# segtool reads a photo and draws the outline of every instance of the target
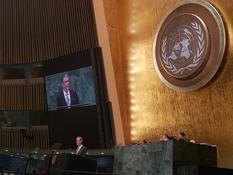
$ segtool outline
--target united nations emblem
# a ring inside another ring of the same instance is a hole
[[[169,87],[178,91],[190,91],[195,90],[205,85],[213,77],[221,63],[225,48],[225,32],[223,23],[221,17],[218,12],[210,3],[201,0],[191,1],[187,1],[178,4],[176,8],[170,12],[161,24],[157,33],[156,34],[153,50],[155,67],[160,79]]]

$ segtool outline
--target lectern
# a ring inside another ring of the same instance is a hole
[[[58,154],[53,156],[51,160],[52,162],[50,168],[50,174],[53,175],[86,175],[92,173],[94,174],[95,173],[97,168],[97,164],[95,160],[88,159],[88,158],[77,155],[71,154]]]

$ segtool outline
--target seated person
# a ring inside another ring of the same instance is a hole
[[[163,134],[161,138],[160,137],[160,141],[165,141],[169,140],[169,136],[167,134]]]
[[[75,153],[76,155],[85,156],[87,152],[87,148],[82,144],[83,142],[83,138],[80,136],[79,135],[76,139],[76,143],[77,147],[75,151]]]
[[[184,132],[180,132],[178,139],[180,141],[189,142],[189,140],[187,138],[185,133]]]

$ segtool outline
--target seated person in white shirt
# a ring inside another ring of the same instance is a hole
[[[82,144],[83,142],[83,138],[79,136],[76,138],[76,143],[77,147],[75,153],[76,155],[85,156],[87,152],[87,148]]]
[[[161,138],[160,137],[160,141],[168,141],[169,140],[169,136],[167,134],[163,134]]]

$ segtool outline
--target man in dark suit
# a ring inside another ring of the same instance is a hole
[[[63,75],[61,79],[61,83],[62,89],[58,94],[57,99],[57,109],[71,108],[73,106],[78,104],[79,102],[78,97],[75,91],[71,90],[70,87],[70,79],[68,75]]]
[[[76,143],[77,147],[75,151],[75,153],[76,155],[85,156],[87,152],[87,148],[82,144],[83,142],[83,138],[79,136],[76,138]]]

